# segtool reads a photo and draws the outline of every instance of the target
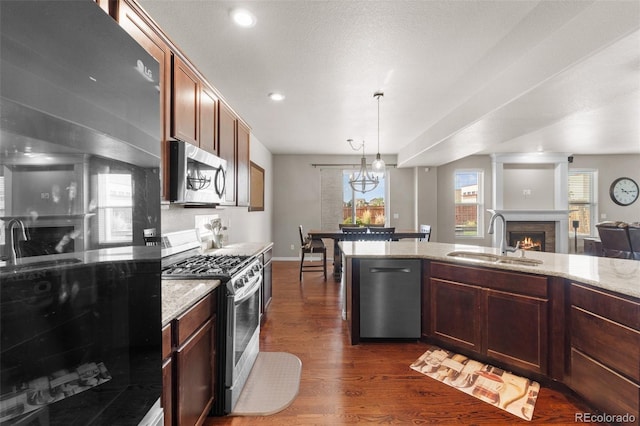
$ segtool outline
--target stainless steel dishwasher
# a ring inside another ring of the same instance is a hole
[[[421,261],[417,259],[360,259],[360,338],[420,338],[421,326]]]

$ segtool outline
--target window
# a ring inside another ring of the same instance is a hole
[[[342,223],[349,224],[365,225],[376,224],[384,225],[386,221],[386,207],[385,202],[386,174],[379,176],[380,181],[378,185],[374,190],[364,193],[354,191],[349,184],[350,175],[354,174],[354,170],[344,170],[342,182],[343,194],[343,202]]]
[[[595,235],[595,225],[597,221],[597,198],[595,189],[597,186],[597,171],[593,170],[569,170],[569,188],[568,188],[570,231],[574,229],[573,225],[574,221],[578,221],[577,233],[583,235]]]
[[[455,183],[455,236],[464,238],[469,237],[483,237],[483,230],[482,226],[483,222],[484,184],[483,180],[484,172],[480,170],[456,170],[454,179]]]
[[[133,241],[132,217],[133,205],[133,187],[131,174],[97,174],[98,188],[98,195],[97,208],[99,228],[99,244],[105,244],[130,243]]]

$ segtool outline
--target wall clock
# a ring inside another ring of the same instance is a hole
[[[617,205],[626,206],[633,204],[638,198],[639,194],[639,186],[633,179],[626,177],[622,177],[614,180],[610,187],[610,197]]]

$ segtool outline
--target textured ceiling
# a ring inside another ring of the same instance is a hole
[[[238,1],[139,0],[142,6],[252,128],[252,133],[274,154],[354,154],[345,139],[365,140],[367,155],[377,150],[377,104],[373,94],[380,89],[386,94],[380,101],[380,153],[397,155],[399,166],[436,166],[476,153],[540,151],[579,154],[640,152],[640,1],[365,1],[285,0]],[[235,6],[244,6],[257,16],[257,25],[248,29],[238,28],[231,23],[228,12]],[[287,97],[281,104],[271,101],[266,95],[277,90]]]

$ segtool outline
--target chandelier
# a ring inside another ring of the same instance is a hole
[[[355,191],[363,193],[369,192],[377,187],[379,183],[379,178],[368,171],[366,161],[364,148],[365,142],[356,143],[351,139],[347,140],[353,150],[358,150],[362,148],[362,155],[360,167],[356,174],[350,176],[349,182],[352,189]]]

